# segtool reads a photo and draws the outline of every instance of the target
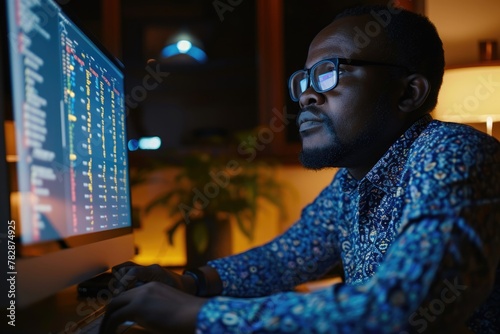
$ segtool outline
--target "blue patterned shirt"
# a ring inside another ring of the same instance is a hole
[[[212,298],[202,308],[198,316],[197,333],[401,333],[458,333],[468,327],[477,333],[500,333],[500,146],[498,141],[467,126],[437,121],[426,115],[418,121],[397,140],[364,178],[358,181],[344,169],[339,170],[332,181],[313,202],[303,209],[300,219],[288,231],[266,244],[237,255],[213,261],[208,264],[217,270],[223,282],[223,296]],[[319,278],[332,269],[341,260],[345,274],[345,283],[303,294],[293,289],[298,284]]]

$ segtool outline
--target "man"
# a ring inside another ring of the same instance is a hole
[[[315,37],[310,46],[304,69],[291,75],[289,86],[291,98],[299,103],[301,111],[297,119],[302,140],[301,162],[308,168],[342,167],[332,181],[302,213],[300,220],[282,235],[267,244],[238,255],[209,262],[207,266],[178,275],[156,266],[144,267],[127,264],[114,269],[118,273],[148,283],[121,293],[109,304],[102,331],[112,331],[121,321],[132,320],[153,331],[183,333],[248,333],[255,332],[352,333],[467,332],[485,333],[500,332],[500,304],[499,264],[500,256],[500,146],[497,140],[465,126],[434,121],[429,114],[436,104],[444,67],[442,44],[433,26],[426,18],[391,7],[359,7],[345,11]],[[345,283],[309,293],[293,292],[294,285],[323,276],[341,260],[344,266]]]

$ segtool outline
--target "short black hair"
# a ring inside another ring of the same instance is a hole
[[[439,92],[442,82],[445,64],[443,45],[438,33],[433,23],[426,17],[417,13],[400,8],[390,7],[379,5],[366,5],[348,8],[337,15],[334,20],[346,17],[370,15],[374,18],[374,21],[379,23],[385,31],[388,38],[396,53],[399,64],[405,67],[412,73],[417,73],[426,77],[430,84],[430,92],[425,102],[419,109],[426,112],[432,111],[436,107]]]

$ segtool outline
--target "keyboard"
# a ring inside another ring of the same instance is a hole
[[[78,323],[76,328],[71,328],[70,332],[64,331],[58,334],[71,334],[75,333],[84,334],[99,334],[99,330],[104,317],[105,310],[104,306]],[[149,333],[144,328],[140,326],[133,322],[127,321],[118,327],[115,333],[118,334],[144,334]]]

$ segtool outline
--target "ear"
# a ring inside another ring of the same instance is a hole
[[[430,91],[430,84],[428,80],[423,75],[417,74],[411,74],[410,76],[406,77],[404,81],[405,85],[405,89],[399,103],[399,109],[404,112],[411,112],[419,108],[424,103],[428,96]]]

